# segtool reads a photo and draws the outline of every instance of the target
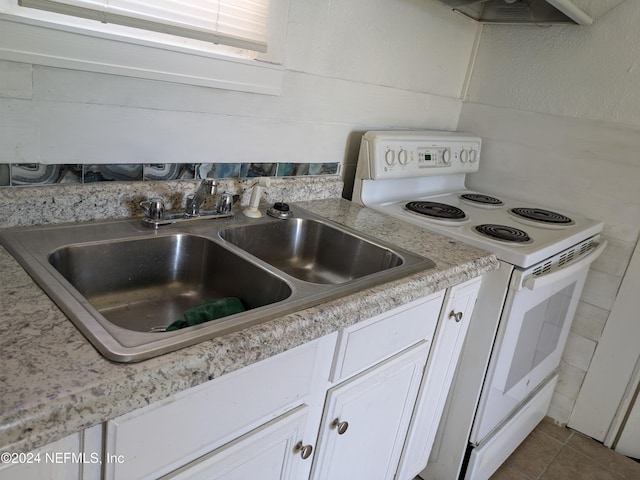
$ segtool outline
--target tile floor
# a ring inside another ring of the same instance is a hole
[[[572,430],[555,425],[550,419],[544,419],[489,480],[603,480],[640,479],[640,463],[623,456],[592,439]]]

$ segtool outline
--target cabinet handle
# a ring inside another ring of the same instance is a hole
[[[456,321],[454,322],[459,322],[462,320],[463,316],[463,312],[455,312],[452,310],[449,314],[448,318],[452,318]]]
[[[302,459],[306,459],[310,457],[314,448],[310,445],[303,445],[303,441],[299,441],[295,446],[294,451],[296,453],[300,453]]]
[[[346,421],[342,421],[342,422],[337,418],[332,422],[331,426],[337,429],[337,433],[342,436],[347,430],[349,426],[348,422]]]

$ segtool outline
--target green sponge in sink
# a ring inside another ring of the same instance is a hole
[[[233,297],[212,299],[204,302],[189,309],[184,312],[184,319],[180,319],[172,322],[164,331],[173,331],[203,323],[245,311],[245,309],[240,299]]]

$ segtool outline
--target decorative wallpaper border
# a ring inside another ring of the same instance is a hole
[[[34,186],[58,184],[74,184],[113,181],[153,181],[210,178],[241,178],[267,176],[284,177],[310,175],[334,175],[339,173],[339,162],[333,163],[229,163],[169,164],[21,164],[0,164],[0,187],[19,186]]]

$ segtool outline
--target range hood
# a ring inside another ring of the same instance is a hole
[[[510,24],[560,24],[589,25],[593,23],[593,18],[577,6],[570,0],[439,0],[458,12],[477,21],[485,23]]]

